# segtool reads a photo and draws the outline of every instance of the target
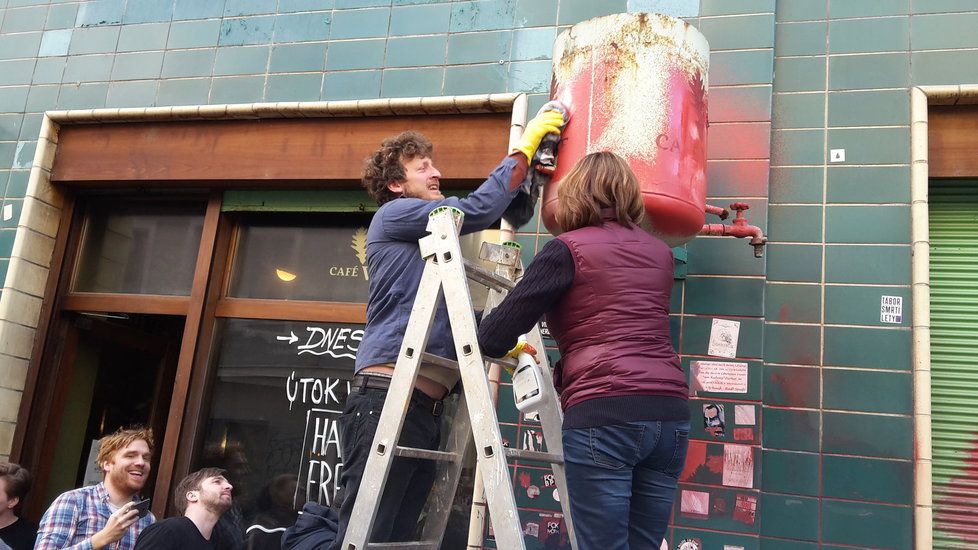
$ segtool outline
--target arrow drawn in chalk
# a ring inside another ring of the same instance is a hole
[[[282,341],[287,341],[289,345],[297,342],[298,338],[294,333],[294,331],[290,331],[290,336],[277,336],[275,340]]]

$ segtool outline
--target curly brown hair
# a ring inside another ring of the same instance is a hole
[[[130,428],[120,428],[113,433],[105,436],[100,440],[100,447],[98,453],[97,461],[100,467],[106,462],[113,460],[115,454],[137,440],[144,440],[152,453],[154,449],[154,444],[152,430],[148,428],[140,426],[134,426]]]
[[[365,159],[361,179],[362,185],[380,206],[398,196],[387,188],[389,183],[403,182],[406,178],[404,163],[409,162],[417,157],[431,157],[433,150],[433,145],[429,140],[419,133],[412,131],[406,131],[395,136],[385,139],[378,150]]]

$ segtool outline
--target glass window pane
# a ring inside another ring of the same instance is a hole
[[[86,212],[86,221],[73,288],[77,292],[93,292],[174,295],[189,295],[199,248],[206,205],[198,202],[128,202],[100,200],[90,202]]]

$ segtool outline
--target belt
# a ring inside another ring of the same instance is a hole
[[[350,388],[351,393],[357,393],[362,394],[369,390],[381,390],[385,391],[389,389],[391,381],[391,377],[369,374],[357,374],[354,378]],[[414,389],[412,393],[411,399],[425,409],[430,411],[433,416],[439,416],[443,413],[444,405],[443,400],[436,400],[426,394],[418,389]]]

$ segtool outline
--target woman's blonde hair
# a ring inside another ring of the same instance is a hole
[[[608,151],[590,153],[582,158],[561,181],[557,193],[556,221],[564,232],[587,226],[599,225],[602,219],[601,208],[613,208],[618,222],[627,227],[640,224],[644,216],[644,206],[637,178],[625,160],[616,154]]]

